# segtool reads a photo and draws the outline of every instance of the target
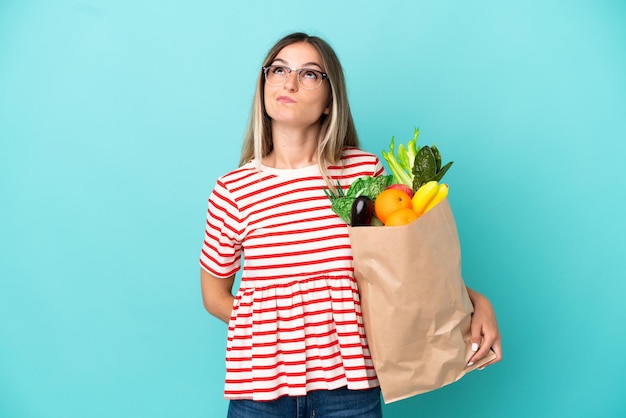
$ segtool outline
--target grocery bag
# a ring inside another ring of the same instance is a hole
[[[456,225],[447,197],[425,214],[409,224],[400,226],[349,227],[355,275],[361,296],[361,306],[367,339],[385,403],[389,403],[443,387],[458,380],[468,372],[482,366],[496,357],[493,352],[470,367],[466,366],[472,355],[470,336],[470,325],[473,308],[461,272],[461,251]]]

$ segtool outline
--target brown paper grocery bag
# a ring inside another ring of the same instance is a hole
[[[369,345],[385,403],[389,403],[439,388],[456,381],[472,370],[495,358],[494,352],[471,367],[465,366],[472,355],[470,337],[470,322],[473,309],[461,273],[460,245],[455,222],[448,200],[444,200],[412,223],[404,226],[350,227],[350,238],[353,251],[355,275],[360,291],[362,312]]]

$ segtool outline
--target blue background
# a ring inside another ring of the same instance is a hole
[[[456,161],[447,177],[462,244],[466,283],[487,295],[496,308],[504,341],[504,361],[439,390],[385,406],[386,417],[623,417],[626,331],[624,245],[626,77],[626,3],[620,0],[351,1],[282,2],[69,0],[33,1],[2,0],[0,8],[0,417],[223,417],[228,403],[222,400],[226,327],[203,310],[200,294],[198,257],[203,235],[206,201],[216,177],[236,166],[258,72],[266,51],[280,36],[297,29],[325,37],[336,49],[345,69],[353,112],[364,148],[379,154],[393,136],[405,143],[420,126],[420,144],[437,143],[445,160]]]

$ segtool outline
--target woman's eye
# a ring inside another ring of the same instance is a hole
[[[279,66],[275,66],[272,71],[274,74],[278,75],[282,75],[286,73],[285,67]]]
[[[302,77],[314,80],[318,78],[318,77],[317,73],[313,70],[305,70],[304,69]]]

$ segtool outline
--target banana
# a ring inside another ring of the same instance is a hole
[[[423,212],[424,214],[426,213],[444,199],[448,194],[448,185],[446,184],[441,184],[438,189],[437,193],[433,198],[427,205]]]
[[[439,188],[438,182],[433,180],[426,183],[419,187],[416,191],[412,199],[412,207],[414,211],[418,214],[418,216],[423,214],[427,206],[433,198],[437,195]]]

